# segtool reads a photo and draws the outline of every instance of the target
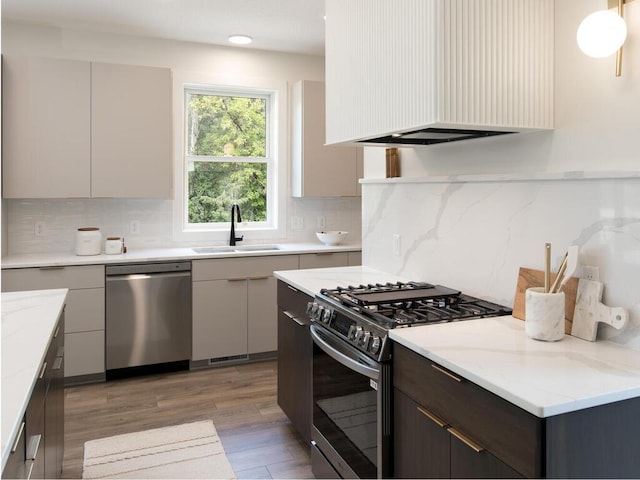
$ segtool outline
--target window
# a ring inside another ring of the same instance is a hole
[[[186,87],[184,100],[185,112],[185,149],[184,204],[184,226],[186,230],[205,231],[228,230],[231,208],[235,202],[240,206],[245,229],[275,228],[275,171],[273,129],[274,92],[261,90],[229,90],[220,88]]]

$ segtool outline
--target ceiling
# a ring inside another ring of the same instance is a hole
[[[253,42],[250,46],[235,47],[318,55],[324,55],[324,0],[1,0],[2,17],[14,20],[35,22],[65,28],[171,39],[221,45],[230,45],[227,41],[228,35],[241,33],[253,36]]]

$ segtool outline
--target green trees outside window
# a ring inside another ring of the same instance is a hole
[[[186,90],[187,123],[186,134],[186,157],[188,164],[188,222],[194,224],[229,222],[231,206],[234,202],[240,205],[243,221],[262,222],[267,220],[267,176],[269,153],[268,96],[254,96],[228,95]]]

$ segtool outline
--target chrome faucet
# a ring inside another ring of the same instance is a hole
[[[235,221],[237,220],[238,223],[242,222],[240,210],[239,205],[234,203],[231,209],[231,224],[229,246],[235,246],[237,241],[243,241],[243,234],[236,238],[235,231]]]

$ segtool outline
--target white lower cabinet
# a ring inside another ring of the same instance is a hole
[[[63,288],[68,288],[65,316],[65,377],[73,377],[86,375],[105,374],[104,353],[105,311],[104,265],[91,265],[89,266],[78,266],[6,269],[2,270],[2,291],[16,291]]]
[[[193,296],[193,326],[192,361],[230,357],[277,350],[277,311],[276,282],[272,275],[274,270],[292,270],[298,268],[298,255],[293,255],[281,256],[250,257],[236,258],[196,260],[192,262]]]
[[[320,268],[337,267],[350,265],[349,260],[349,252],[334,252],[324,253],[320,253],[304,254],[300,256],[299,269],[305,269]]]

